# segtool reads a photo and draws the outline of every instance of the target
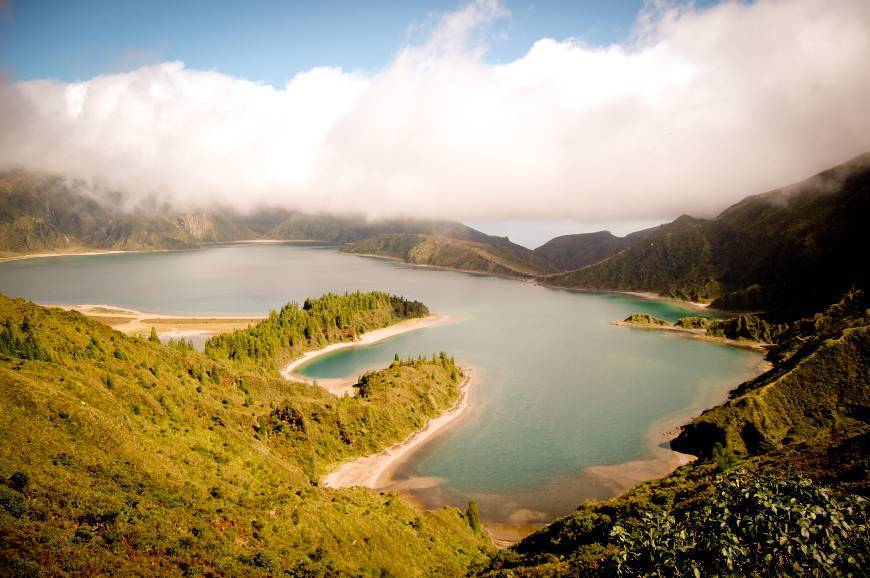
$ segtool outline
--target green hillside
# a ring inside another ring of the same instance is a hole
[[[456,401],[461,373],[447,355],[398,363],[365,377],[365,395],[339,399],[321,389],[245,371],[245,366],[197,353],[184,344],[167,345],[125,336],[73,312],[45,309],[24,301],[0,297],[0,429],[5,439],[0,449],[0,573],[7,575],[277,575],[464,575],[469,564],[484,560],[488,546],[456,509],[420,512],[394,496],[365,490],[331,490],[318,487],[319,476],[343,459],[376,451],[399,441]]]
[[[795,185],[749,197],[731,207],[711,221],[684,216],[657,229],[646,238],[601,262],[570,272],[541,278],[549,286],[624,290],[651,291],[683,299],[712,302],[713,307],[730,310],[768,311],[773,317],[794,318],[822,309],[851,286],[865,287],[867,282],[864,249],[870,242],[865,224],[870,216],[870,157],[868,153]]]
[[[342,249],[342,251],[353,254],[372,255],[398,259],[410,264],[431,266],[517,277],[529,277],[554,271],[555,267],[538,257],[531,251],[501,238],[490,238],[494,241],[482,242],[456,239],[433,235],[389,234],[363,240]]]
[[[600,231],[592,233],[566,235],[554,238],[538,248],[534,249],[535,254],[564,271],[576,270],[601,261],[623,250],[653,233],[656,229],[645,229],[619,238],[608,231]]]

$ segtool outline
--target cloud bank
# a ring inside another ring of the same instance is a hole
[[[708,217],[743,196],[784,185],[870,149],[870,3],[865,0],[764,0],[752,3],[728,2],[705,10],[652,2],[640,14],[630,41],[605,47],[588,46],[579,40],[539,39],[521,59],[499,65],[486,62],[486,26],[510,14],[494,0],[481,0],[442,16],[425,43],[402,47],[388,66],[373,76],[320,67],[296,75],[281,89],[171,62],[74,83],[45,80],[0,85],[0,168],[20,167],[65,175],[139,196],[156,196],[188,209],[222,203],[245,209],[271,204],[310,211],[361,212],[374,216],[417,215],[462,219],[560,219],[593,220],[652,219],[685,213]]]

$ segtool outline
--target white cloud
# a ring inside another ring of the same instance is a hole
[[[483,0],[442,17],[425,44],[404,47],[387,67],[371,77],[322,67],[294,76],[282,90],[213,72],[191,70],[176,61],[70,84],[54,81],[23,82],[0,87],[0,167],[21,166],[95,181],[134,195],[156,195],[190,207],[221,201],[245,208],[269,203],[308,210],[361,211],[374,215],[411,214],[463,219],[569,219],[584,220],[652,219],[686,212],[705,217],[748,194],[786,184],[870,149],[870,4],[864,0],[768,0],[747,4],[733,2],[702,10],[653,3],[640,16],[630,43],[595,48],[574,40],[541,39],[521,58],[499,66],[485,62],[486,24],[509,15],[495,0]]]

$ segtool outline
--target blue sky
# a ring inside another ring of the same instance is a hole
[[[422,0],[390,2],[382,0],[356,1],[251,1],[189,0],[185,1],[11,0],[11,17],[0,18],[0,67],[14,80],[52,78],[68,81],[85,80],[102,73],[119,72],[162,61],[181,60],[190,68],[212,70],[281,87],[296,73],[317,66],[338,66],[348,70],[376,71],[387,64],[400,46],[423,39],[436,15],[463,6],[463,2]],[[495,23],[488,58],[492,62],[510,61],[525,53],[536,40],[543,37],[559,38],[578,37],[591,44],[607,44],[627,38],[643,0],[507,0],[503,3],[511,12],[511,18]]]

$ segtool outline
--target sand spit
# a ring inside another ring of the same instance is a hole
[[[473,380],[473,371],[463,367],[465,378],[460,386],[460,397],[450,409],[429,421],[425,428],[413,434],[407,439],[377,454],[361,457],[343,464],[322,479],[322,484],[327,487],[338,488],[359,486],[375,489],[383,489],[394,485],[393,475],[398,467],[404,463],[410,456],[459,419],[467,409],[469,405],[468,391]]]
[[[153,326],[161,336],[173,338],[207,334],[219,334],[246,328],[262,320],[266,316],[186,316],[152,313],[104,304],[53,304],[48,303],[40,305],[79,312],[86,316],[127,334],[139,334],[148,333]]]

